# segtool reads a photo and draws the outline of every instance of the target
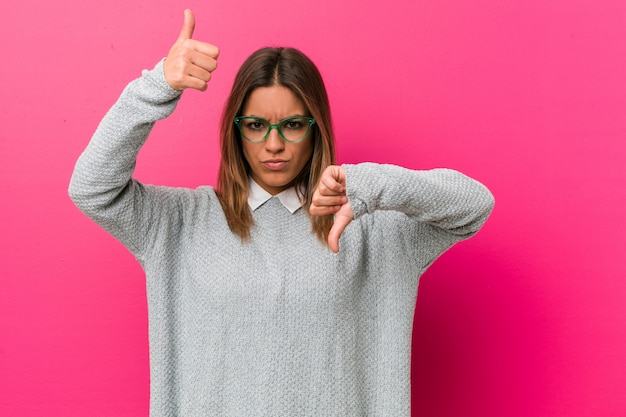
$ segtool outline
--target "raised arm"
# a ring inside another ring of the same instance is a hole
[[[153,70],[143,72],[142,77],[131,82],[100,123],[89,144],[76,163],[69,189],[70,197],[81,210],[120,240],[134,252],[141,252],[140,244],[150,224],[150,211],[157,207],[149,201],[155,196],[149,195],[144,186],[132,179],[138,152],[145,142],[155,122],[168,116],[172,113],[184,89],[192,88],[204,91],[212,71],[216,69],[216,61],[219,51],[212,45],[191,39],[194,27],[194,16],[190,10],[186,10],[183,27],[179,36],[165,60],[158,63]]]

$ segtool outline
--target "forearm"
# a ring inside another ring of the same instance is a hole
[[[443,230],[462,239],[469,237],[480,229],[492,211],[494,200],[489,190],[482,184],[456,171],[445,169],[439,169],[424,171],[415,171],[392,165],[384,165],[366,163],[355,165],[345,165],[347,195],[356,218],[378,210],[392,210],[404,213],[418,221],[424,222]]]
[[[171,89],[165,81],[161,61],[150,71],[144,71],[142,77],[131,82],[100,123],[89,144],[78,160],[70,184],[69,193],[76,205],[88,214],[95,215],[93,212],[108,206],[119,197],[120,193],[127,187],[133,173],[138,152],[146,140],[155,122],[168,116],[173,111],[181,93]]]

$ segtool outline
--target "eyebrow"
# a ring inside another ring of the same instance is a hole
[[[294,117],[311,117],[303,114],[293,114],[295,115],[291,115],[281,118],[279,121],[285,120]],[[257,117],[269,122],[271,121],[267,119],[267,118],[253,114],[249,114],[251,115],[243,115],[239,117]]]

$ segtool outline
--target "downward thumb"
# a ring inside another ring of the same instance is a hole
[[[330,249],[335,253],[339,253],[339,240],[343,232],[347,226],[352,220],[352,218],[345,216],[337,215],[334,222],[328,235],[328,244]]]

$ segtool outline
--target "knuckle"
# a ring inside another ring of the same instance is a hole
[[[192,52],[193,52],[187,45],[183,45],[183,47],[181,47],[178,54],[181,59],[185,61],[187,61],[191,59]]]

